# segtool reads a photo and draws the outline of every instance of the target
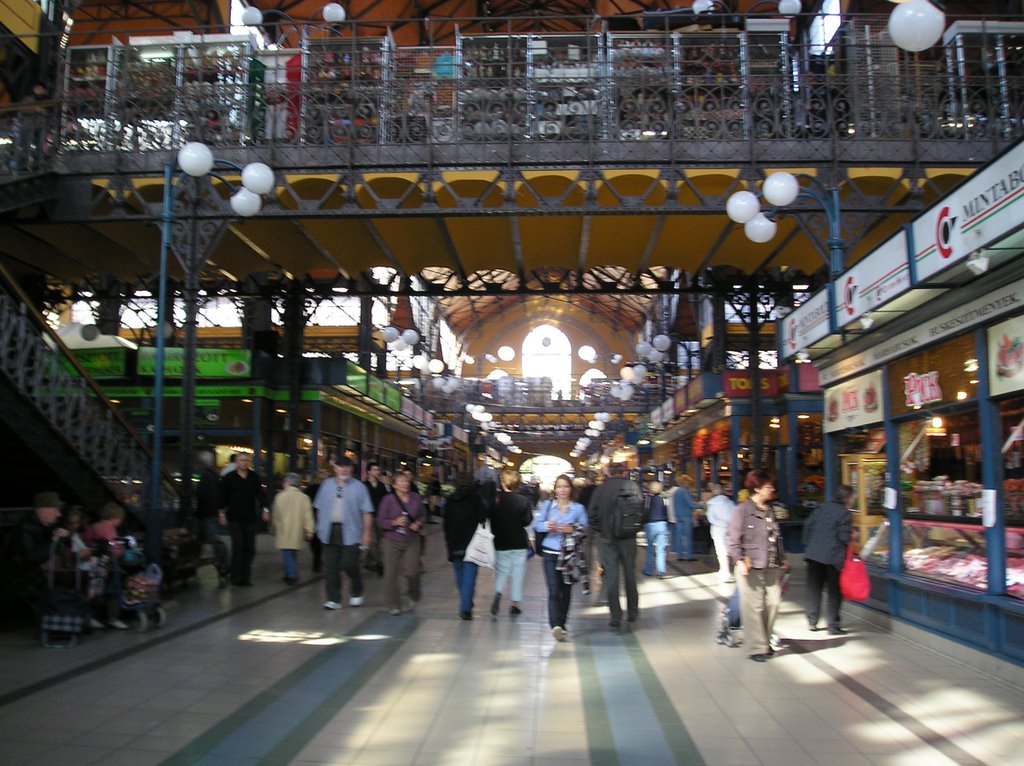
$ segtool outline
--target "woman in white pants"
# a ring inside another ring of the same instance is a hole
[[[528,498],[516,493],[521,480],[519,472],[510,468],[505,468],[500,473],[501,492],[497,495],[497,500],[488,513],[494,538],[496,557],[495,593],[490,610],[491,615],[497,615],[506,580],[510,581],[511,589],[509,615],[515,616],[521,613],[522,587],[525,572],[529,542],[526,528],[533,520],[532,508]]]
[[[727,539],[727,530],[729,521],[736,506],[732,500],[724,494],[720,484],[713,483],[708,485],[708,489],[711,495],[706,504],[706,516],[711,528],[711,535],[719,565],[719,574],[720,582],[725,583],[734,582],[729,564],[729,559]]]

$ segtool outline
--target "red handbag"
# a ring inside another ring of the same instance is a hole
[[[841,597],[845,600],[858,602],[867,600],[870,595],[871,586],[866,566],[861,558],[853,555],[852,546],[848,546],[847,555],[844,566],[841,571],[839,581]]]

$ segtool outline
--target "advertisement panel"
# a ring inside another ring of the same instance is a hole
[[[80,366],[92,377],[97,379],[125,377],[127,370],[127,350],[123,347],[113,347],[100,349],[79,349],[72,352],[75,356]],[[69,372],[71,366],[68,362]]]
[[[195,373],[197,378],[250,378],[252,371],[252,351],[240,349],[224,349],[196,348],[195,353]],[[182,376],[184,360],[184,349],[176,347],[164,348],[164,376],[168,378],[178,378]],[[151,376],[155,375],[156,359],[156,349],[152,347],[143,347],[138,350],[137,371],[140,376]]]
[[[825,390],[825,401],[824,431],[829,432],[877,423],[882,420],[882,372],[878,370]]]
[[[1024,389],[1024,317],[1019,316],[992,326],[987,333],[987,344],[989,364],[989,384],[991,395],[996,396]]]
[[[839,277],[836,289],[838,323],[843,326],[857,319],[867,312],[876,309],[910,289],[911,284],[906,233],[902,230]]]
[[[783,359],[788,358],[828,335],[830,330],[828,290],[823,288],[779,323],[779,335],[780,351]]]
[[[976,173],[912,223],[916,281],[921,282],[952,265],[965,259],[973,252],[1019,227],[1024,217],[1024,144],[1019,144]]]

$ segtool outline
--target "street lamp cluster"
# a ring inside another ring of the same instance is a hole
[[[150,499],[146,523],[149,530],[162,530],[164,525],[160,503],[160,487],[162,471],[163,421],[163,407],[166,352],[166,318],[168,314],[167,297],[167,282],[168,262],[172,240],[172,228],[176,220],[175,207],[175,191],[183,177],[175,171],[179,167],[183,174],[196,179],[213,176],[233,186],[215,171],[219,166],[241,172],[241,183],[230,199],[230,207],[235,214],[244,217],[252,217],[262,209],[262,196],[272,192],[276,183],[273,170],[266,164],[259,162],[250,163],[243,167],[229,161],[215,158],[210,148],[200,142],[188,142],[178,150],[176,164],[165,164],[161,222],[161,241],[158,278],[155,347],[152,464],[150,478]],[[159,562],[162,552],[162,536],[150,533],[147,537],[146,549],[149,560]],[[190,410],[194,403],[183,394],[182,406]],[[184,413],[182,422],[191,422],[191,411]],[[186,464],[191,474],[191,461],[185,460]]]

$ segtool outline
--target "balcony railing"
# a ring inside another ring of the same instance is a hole
[[[885,17],[849,17],[826,51],[790,39],[788,24],[772,31],[711,30],[695,32],[595,32],[549,35],[507,34],[459,35],[453,45],[402,47],[387,37],[366,38],[301,27],[293,50],[259,50],[252,36],[184,34],[128,39],[115,46],[73,46],[66,49],[59,108],[44,115],[11,109],[0,122],[0,146],[7,148],[2,173],[16,173],[34,165],[18,155],[70,158],[79,154],[165,152],[190,139],[216,147],[327,148],[334,150],[304,161],[397,164],[424,148],[449,155],[454,162],[496,162],[511,154],[519,162],[608,161],[608,144],[617,144],[622,162],[659,152],[671,161],[699,158],[735,162],[737,142],[747,142],[763,154],[774,144],[802,150],[809,160],[856,155],[845,148],[853,142],[986,142],[998,149],[1024,134],[1024,38],[1019,23],[980,24],[921,54],[898,50],[884,33]]]

